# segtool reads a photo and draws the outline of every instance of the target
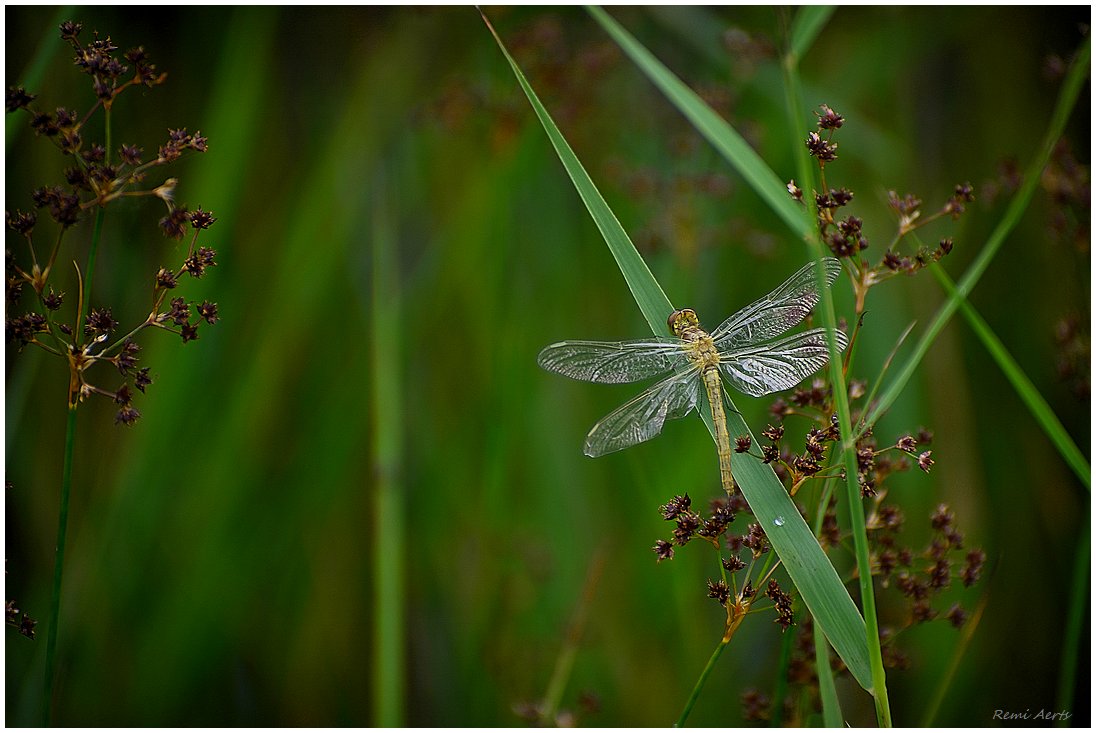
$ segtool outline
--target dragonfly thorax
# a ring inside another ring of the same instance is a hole
[[[671,314],[668,321],[671,331],[679,338],[688,343],[685,350],[687,358],[701,368],[712,367],[719,363],[719,354],[710,335],[700,327],[698,317],[692,309],[680,309]]]

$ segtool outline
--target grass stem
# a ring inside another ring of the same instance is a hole
[[[371,394],[374,441],[373,445],[375,530],[374,534],[373,573],[376,615],[372,653],[374,726],[399,727],[404,725],[405,679],[405,547],[406,543],[405,500],[401,470],[404,451],[402,414],[400,408],[402,393],[402,340],[400,328],[402,307],[397,256],[398,235],[386,209],[389,199],[383,179],[379,184],[373,214],[373,270],[371,324]]]
[[[883,663],[865,522],[856,461],[856,443],[852,428],[851,414],[842,361],[831,347],[830,374],[833,387],[834,407],[838,417],[841,439],[841,454],[846,476],[846,493],[861,592],[861,608],[864,618],[867,650],[871,676],[871,692],[875,702],[877,720],[880,726],[888,727],[892,725]],[[801,86],[798,73],[798,55],[789,52],[782,64],[791,130],[798,130],[803,123]],[[815,181],[804,146],[796,139],[794,147],[802,184],[808,192]],[[832,294],[827,287],[820,290],[821,299],[818,310],[826,327],[832,330],[837,327]],[[812,235],[806,241],[812,257],[818,261],[824,253],[816,227],[811,226]],[[825,716],[828,720],[841,713],[824,709]],[[815,212],[814,205],[808,205],[807,212]],[[822,504],[819,511],[823,512],[826,504]],[[828,698],[823,697],[824,707]]]
[[[730,639],[725,636],[719,643],[713,652],[707,664],[696,682],[681,714],[675,724],[675,727],[683,727],[693,708],[702,690],[707,679],[714,668],[717,661],[728,644]]]
[[[58,531],[55,552],[55,562],[46,650],[46,676],[43,700],[43,724],[49,726],[54,705],[56,654],[65,549],[66,544],[69,501],[71,491],[75,450],[76,414],[80,393],[73,394],[70,390],[68,402],[68,413],[64,454],[61,493],[58,520]],[[73,337],[79,342],[87,315],[96,256],[102,236],[104,209],[100,206],[96,211],[86,271],[82,282],[77,329]],[[71,384],[78,383],[74,374]]]
[[[46,673],[42,712],[43,726],[50,726],[52,719],[56,661],[56,654],[65,549],[66,543],[69,500],[71,491],[73,470],[76,427],[76,405],[70,405],[68,412],[64,456],[57,539],[55,551],[55,561],[46,649]]]

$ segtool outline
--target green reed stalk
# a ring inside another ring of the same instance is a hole
[[[55,680],[56,654],[65,549],[66,545],[68,513],[73,474],[78,396],[69,394],[69,400],[58,524],[58,530],[55,551],[55,563],[51,599],[49,626],[47,630],[45,689],[43,699],[43,724],[49,726],[52,716]],[[82,333],[87,313],[97,252],[102,236],[104,210],[100,207],[96,212],[90,249],[81,293],[76,334],[76,339]],[[109,114],[107,120],[107,138],[109,142]]]
[[[52,715],[56,657],[56,648],[64,559],[67,531],[68,509],[72,483],[77,412],[76,405],[71,404],[68,411],[57,537],[49,625],[47,630],[45,691],[43,697],[43,726],[50,726]]]
[[[875,704],[877,721],[881,726],[890,727],[892,723],[881,647],[868,540],[856,461],[856,445],[842,360],[832,347],[829,367],[841,438],[841,457],[845,473],[846,497],[857,566],[871,677],[871,691]],[[791,131],[799,130],[803,120],[801,86],[798,73],[799,54],[806,52],[807,42],[800,39],[794,50],[785,55],[782,65]],[[804,190],[819,189],[804,146],[797,138],[793,143],[796,151],[797,168]],[[837,328],[832,294],[828,288],[819,287],[821,297],[819,308],[823,324],[832,331]],[[812,226],[812,234],[806,241],[812,257],[817,260],[825,254],[816,229]],[[823,641],[820,648],[816,642],[816,669],[829,662]],[[827,721],[840,720],[840,711],[827,709],[827,697],[823,695],[824,715]],[[821,27],[819,23],[811,22],[811,33],[792,31],[795,38],[813,38]],[[812,219],[817,215],[812,197],[808,195],[803,199],[810,202],[804,211]],[[837,700],[834,694],[828,702]]]
[[[397,237],[385,208],[388,200],[382,180],[373,213],[373,295],[371,332],[372,350],[371,399],[373,406],[373,461],[375,474],[374,499],[375,523],[373,561],[376,617],[372,652],[374,725],[381,727],[399,727],[403,725],[405,689],[404,630],[405,591],[403,578],[405,537],[404,500],[400,471],[403,454],[401,398],[401,299],[396,255]]]

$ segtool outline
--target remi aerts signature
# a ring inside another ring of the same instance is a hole
[[[1000,709],[996,709],[993,713],[992,719],[1005,721],[1016,720],[1038,720],[1048,722],[1069,720],[1072,716],[1072,712],[1066,711],[1051,711],[1041,709],[1033,712],[1030,708],[1023,711],[1012,711]]]

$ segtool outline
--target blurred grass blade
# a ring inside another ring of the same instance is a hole
[[[373,250],[373,299],[371,313],[371,403],[373,407],[374,524],[373,549],[375,616],[372,672],[374,725],[378,727],[399,727],[403,726],[404,672],[404,589],[403,585],[405,536],[402,488],[400,478],[403,449],[402,432],[403,420],[400,347],[402,342],[401,298],[395,254],[396,240],[382,181],[374,201],[372,246]]]
[[[1011,232],[1016,227],[1030,202],[1039,183],[1044,170],[1084,87],[1089,73],[1091,54],[1091,39],[1086,37],[1065,80],[1049,125],[1036,157],[1024,172],[1021,186],[1011,201],[1002,219],[950,296],[941,307],[916,346],[914,351],[869,413],[866,424],[873,424],[897,399],[939,334],[963,301],[967,298]]]
[[[65,46],[57,42],[60,24],[70,17],[73,6],[62,6],[55,11],[52,20],[46,24],[44,33],[34,54],[26,68],[18,78],[18,85],[24,87],[29,94],[37,94],[41,80],[52,58],[62,52]],[[25,117],[19,115],[7,121],[5,133],[5,149],[10,148],[15,137],[21,131],[27,131],[31,129]]]
[[[672,305],[631,242],[628,236],[544,107],[481,9],[481,15],[505,56],[543,126],[568,174],[614,256],[644,316],[655,334],[667,336],[666,319],[673,309]]]
[[[816,621],[859,683],[867,690],[871,687],[864,621],[837,573],[771,467],[757,459],[744,454],[736,459],[735,476],[756,517],[765,529],[771,543]],[[612,250],[633,294],[656,334],[665,334],[665,318],[671,307],[662,290],[575,156],[489,22],[484,18],[576,186]],[[726,417],[732,435],[753,435],[732,403]],[[712,430],[710,410],[702,409],[708,429]]]
[[[1085,502],[1079,541],[1075,553],[1066,624],[1062,638],[1062,650],[1057,687],[1058,710],[1074,710],[1079,654],[1081,647],[1082,634],[1090,628],[1088,623],[1089,617],[1091,547],[1090,502]],[[1070,725],[1065,719],[1058,719],[1057,726],[1062,727]]]
[[[937,676],[935,688],[925,707],[922,719],[921,726],[925,728],[932,728],[940,726],[935,719],[946,695],[953,687],[958,669],[969,648],[988,603],[988,595],[983,595],[977,607],[963,626],[958,641],[954,644],[951,656],[945,669]]]
[[[803,57],[812,45],[835,11],[835,6],[809,5],[801,8],[797,11],[793,20],[790,31],[790,49],[796,63]]]
[[[587,10],[646,75],[692,123],[696,128],[731,164],[752,188],[789,227],[799,238],[806,239],[813,235],[811,224],[803,215],[802,208],[792,200],[787,191],[786,185],[736,131],[607,13],[599,7],[588,5]]]
[[[1066,462],[1086,487],[1090,491],[1090,464],[1038,390],[1023,371],[994,332],[977,311],[965,298],[959,298],[959,307],[970,326],[1011,384],[1016,393],[1028,408],[1031,414]],[[933,266],[931,270],[950,297],[955,295],[957,287],[941,267]]]

